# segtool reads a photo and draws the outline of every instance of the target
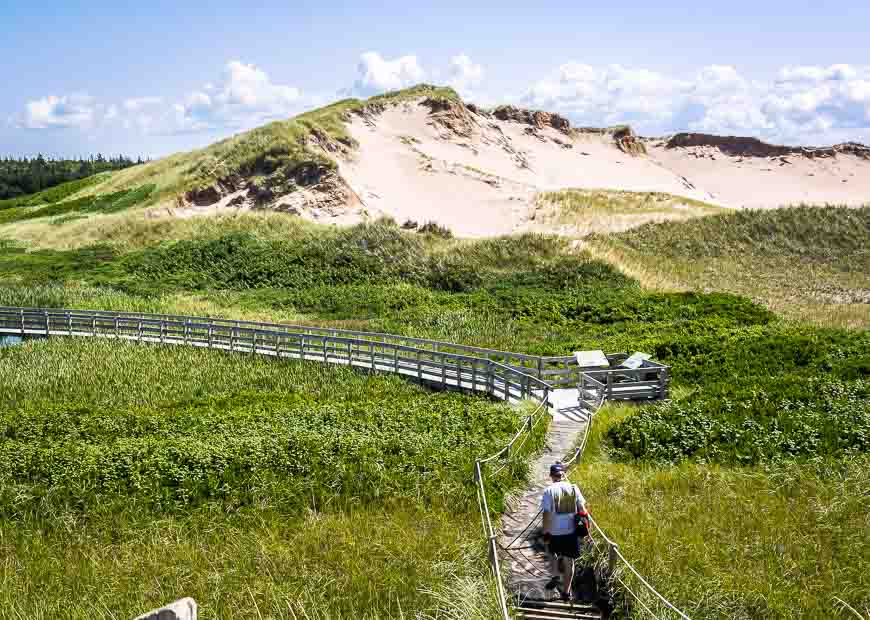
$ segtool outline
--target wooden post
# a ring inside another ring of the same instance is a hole
[[[143,326],[141,318],[140,317],[138,324],[138,341],[141,343],[143,335]]]
[[[375,351],[374,342],[371,342],[370,345],[371,365],[371,369],[373,373],[376,369],[375,356]]]
[[[462,389],[462,365],[461,361],[459,357],[456,358],[457,374],[457,385],[460,390]]]
[[[472,393],[476,392],[477,384],[477,360],[473,358],[472,363]]]
[[[68,311],[66,314],[67,319],[68,331],[68,332],[71,337],[72,334],[72,326],[71,315]]]
[[[544,375],[543,372],[543,358],[539,356],[538,359],[538,378],[542,380]]]
[[[213,344],[213,324],[209,323],[207,339],[207,343],[208,348],[212,348]]]
[[[253,331],[252,338],[252,346],[251,353],[253,356],[256,352],[257,342],[257,331],[255,327],[252,331]]]
[[[119,336],[119,317],[116,316],[114,319],[114,324],[115,338],[117,339]]]
[[[617,543],[611,543],[609,548],[608,559],[608,570],[610,574],[613,574],[615,570],[618,557],[617,555],[618,547]]]
[[[612,400],[613,378],[613,372],[607,372],[606,379],[606,400]]]
[[[45,335],[48,336],[50,335],[50,319],[48,311],[44,311],[45,323]]]
[[[21,337],[25,336],[25,325],[24,310],[20,310],[20,323]]]
[[[300,335],[300,359],[304,360],[305,358],[305,350],[306,334],[304,333]]]
[[[442,353],[441,358],[441,383],[444,388],[447,384],[446,377],[446,363],[444,355]]]
[[[93,337],[96,337],[96,317],[94,316],[92,316],[92,333]]]
[[[397,375],[399,371],[398,354],[399,348],[398,350],[398,345],[394,345],[394,361],[393,359],[394,367],[394,371]]]
[[[417,362],[418,380],[422,380],[422,371],[421,356],[421,352],[419,348],[418,347],[416,356],[417,360]]]

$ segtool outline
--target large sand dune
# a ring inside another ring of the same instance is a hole
[[[504,106],[488,111],[464,103],[455,96],[431,96],[437,89],[425,86],[365,102],[335,104],[345,112],[328,107],[288,121],[288,126],[300,136],[280,148],[299,151],[275,184],[257,182],[257,175],[274,173],[271,169],[232,174],[161,205],[179,217],[236,209],[278,209],[324,223],[345,224],[386,215],[407,224],[434,221],[463,236],[481,236],[533,230],[575,235],[624,229],[650,221],[690,218],[723,208],[769,208],[803,203],[860,205],[870,203],[870,149],[854,143],[818,149],[770,145],[754,139],[681,133],[667,138],[639,138],[627,127],[604,129],[573,128],[559,115]],[[259,134],[245,134],[190,156],[205,170],[221,166],[236,145],[249,150],[276,138],[267,127]],[[316,124],[333,113],[333,125],[344,129],[326,131]]]
[[[772,207],[807,202],[857,205],[870,202],[870,159],[843,153],[821,158],[794,154],[772,157],[727,154],[715,146],[668,147],[666,140],[642,140],[647,152],[632,154],[621,149],[610,132],[581,132],[499,118],[461,105],[434,111],[420,100],[351,118],[348,130],[359,146],[352,155],[340,161],[340,173],[360,199],[370,216],[389,215],[400,221],[436,221],[463,235],[486,235],[541,228],[534,220],[539,192],[578,188],[606,189],[639,192],[661,192],[725,207]],[[601,229],[625,226],[663,217],[661,213],[645,216],[639,212],[637,219],[601,218]],[[688,212],[675,207],[672,218],[688,217]]]

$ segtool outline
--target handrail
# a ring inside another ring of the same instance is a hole
[[[681,620],[691,620],[687,615],[675,606],[656,590],[637,570],[624,556],[619,550],[618,544],[608,537],[590,514],[589,519],[591,524],[607,545],[609,550],[609,570],[613,573],[617,559],[621,561],[638,579],[644,587],[669,609],[678,615]],[[566,462],[566,467],[569,467],[581,459],[587,445],[590,430],[594,416],[603,405],[606,400],[606,385],[596,380],[585,373],[581,373],[582,385],[586,382],[598,384],[601,395],[585,427],[581,442],[571,459]],[[657,617],[641,599],[619,577],[619,582],[648,613],[655,618]],[[597,546],[593,537],[593,543]]]
[[[560,383],[543,380],[544,366],[555,359],[380,333],[177,315],[48,308],[0,307],[0,333],[99,337],[198,346],[361,367],[372,371],[393,372],[440,385],[444,388],[471,389],[510,401],[525,398],[538,401],[538,407],[526,418],[510,441],[495,454],[475,461],[475,478],[482,521],[488,542],[490,563],[495,579],[503,620],[510,620],[498,556],[498,545],[488,507],[482,466],[504,456],[510,459],[513,446],[525,435],[528,440],[538,422],[549,410],[551,389]],[[666,393],[668,367],[652,362],[650,366],[635,370],[617,369],[580,372],[580,400],[590,406],[592,412],[579,446],[566,466],[579,461],[587,444],[592,418],[611,394],[613,375],[659,370],[660,397]],[[660,595],[618,551],[618,546],[606,536],[596,522],[592,521],[594,527],[611,548],[611,561],[621,560],[646,588],[684,620],[689,618]],[[438,346],[516,359],[537,361],[536,367],[522,369],[485,357],[438,350]],[[389,340],[433,345],[433,349],[410,346]],[[596,402],[585,400],[585,392],[598,395]],[[568,363],[568,359],[560,358],[558,363]],[[598,380],[603,374],[607,383]]]

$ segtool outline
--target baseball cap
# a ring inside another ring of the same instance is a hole
[[[550,466],[550,476],[554,475],[563,474],[565,471],[565,466],[560,462],[556,462]]]

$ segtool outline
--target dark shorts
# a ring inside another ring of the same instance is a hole
[[[580,557],[580,540],[578,534],[569,534],[567,535],[552,535],[549,545],[549,552],[563,557],[576,558]]]

